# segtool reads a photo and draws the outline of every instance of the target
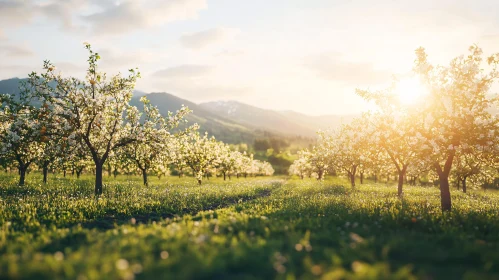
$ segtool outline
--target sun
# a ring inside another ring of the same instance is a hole
[[[421,99],[427,92],[425,88],[415,76],[410,78],[401,79],[397,84],[395,93],[396,93],[401,103],[406,105],[410,105],[415,103],[421,100]]]

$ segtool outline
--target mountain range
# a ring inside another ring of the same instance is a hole
[[[317,130],[322,129],[334,128],[353,119],[356,115],[333,115],[311,116],[292,111],[280,111],[264,109],[236,101],[217,101],[198,104],[165,92],[146,93],[141,91],[135,91],[131,103],[140,108],[140,97],[146,95],[153,106],[154,104],[165,117],[169,111],[177,111],[183,104],[193,111],[187,118],[190,123],[199,123],[202,132],[207,132],[222,141],[229,143],[253,143],[254,139],[258,138],[278,136],[310,138],[314,138]],[[0,93],[19,94],[19,84],[22,79],[15,78],[0,81]]]

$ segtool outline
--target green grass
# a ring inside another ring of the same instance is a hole
[[[241,179],[224,182],[220,179],[212,179],[199,187],[192,178],[151,178],[151,187],[141,187],[139,177],[108,179],[103,196],[97,199],[93,196],[92,180],[88,177],[80,181],[50,177],[48,186],[41,185],[38,177],[28,178],[32,184],[25,187],[15,186],[15,177],[4,176],[0,178],[0,278],[49,279],[314,279],[499,279],[499,194],[495,192],[472,191],[469,195],[453,191],[453,212],[441,213],[438,188],[406,187],[404,199],[396,198],[396,187],[383,184],[363,184],[353,191],[345,180],[336,178],[320,183],[313,180],[288,180],[283,177]]]

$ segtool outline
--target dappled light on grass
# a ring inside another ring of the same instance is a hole
[[[108,184],[102,197],[94,199],[92,181],[80,186],[77,182],[63,181],[46,186],[29,185],[22,188],[4,185],[2,189],[0,250],[3,254],[0,264],[2,277],[16,277],[43,279],[84,277],[88,279],[125,278],[150,279],[162,275],[167,279],[194,278],[305,278],[322,277],[326,279],[390,279],[458,277],[465,274],[475,278],[484,274],[499,275],[499,267],[489,261],[498,258],[499,226],[495,210],[499,205],[499,195],[494,192],[452,195],[457,204],[449,214],[440,211],[438,190],[434,188],[408,187],[402,200],[393,191],[394,187],[383,184],[363,184],[352,190],[344,179],[328,179],[323,182],[314,180],[252,179],[224,182],[221,178],[211,180],[201,187],[191,179],[171,178],[171,183],[163,183],[153,180],[148,188],[142,187],[139,177],[133,183],[117,182]]]

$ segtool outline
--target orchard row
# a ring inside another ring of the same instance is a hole
[[[321,180],[327,172],[342,172],[350,178],[351,186],[355,187],[355,176],[370,176],[376,179],[383,175],[396,173],[398,177],[398,195],[402,196],[404,183],[407,177],[414,183],[419,177],[433,178],[439,182],[442,210],[451,210],[451,199],[449,185],[449,180],[453,180],[465,190],[467,182],[479,185],[490,183],[499,177],[499,140],[498,95],[490,93],[490,88],[499,77],[499,55],[495,54],[487,58],[485,64],[481,49],[476,46],[471,46],[468,55],[457,57],[447,66],[433,66],[428,62],[425,50],[421,48],[417,50],[413,73],[425,91],[420,93],[418,101],[411,104],[404,104],[399,98],[405,92],[398,92],[396,78],[391,87],[379,91],[357,90],[357,94],[377,105],[377,109],[364,114],[352,122],[333,132],[319,132],[319,142],[310,150],[304,150],[299,153],[299,159],[294,162],[290,168],[290,173],[302,176],[314,176]]]
[[[136,69],[130,69],[128,76],[117,75],[110,77],[97,71],[97,63],[100,58],[99,54],[92,51],[90,45],[86,44],[85,48],[89,51],[88,68],[86,78],[82,80],[72,77],[63,77],[49,61],[44,61],[44,74],[31,73],[28,79],[21,84],[19,96],[6,94],[0,95],[0,160],[4,168],[15,167],[19,170],[19,184],[24,185],[27,170],[35,166],[43,170],[44,179],[46,183],[48,170],[72,171],[78,176],[85,170],[93,172],[95,176],[95,194],[102,194],[102,179],[104,166],[113,169],[114,174],[141,172],[147,186],[147,173],[152,172],[159,176],[167,173],[173,164],[180,175],[190,169],[200,185],[206,174],[220,174],[224,176],[272,175],[274,171],[270,163],[254,160],[252,156],[233,151],[225,144],[205,135],[199,135],[197,124],[180,130],[179,125],[187,122],[185,116],[191,112],[186,106],[163,118],[156,107],[152,106],[145,97],[141,98],[143,106],[142,111],[130,104],[136,81],[141,75]]]

